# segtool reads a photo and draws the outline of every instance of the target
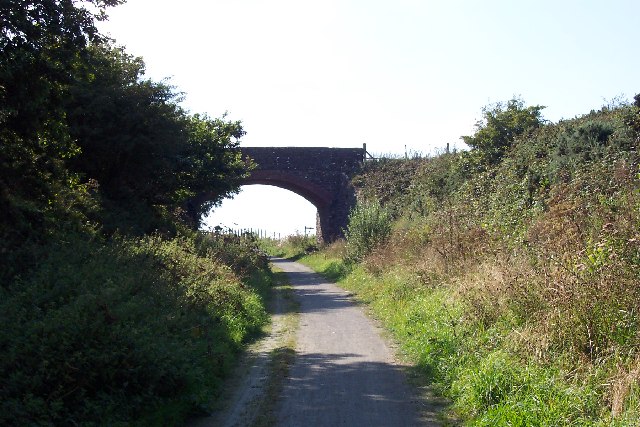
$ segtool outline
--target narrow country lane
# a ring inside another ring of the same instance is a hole
[[[286,272],[300,306],[300,327],[297,333],[296,357],[284,385],[284,391],[276,410],[277,426],[393,426],[438,425],[434,420],[434,409],[422,403],[417,393],[407,384],[402,368],[396,364],[391,350],[381,338],[377,329],[350,298],[349,294],[303,265],[287,260],[275,258],[271,261],[279,268]]]

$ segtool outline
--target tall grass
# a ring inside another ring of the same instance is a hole
[[[455,153],[403,165],[415,165],[410,183],[380,182],[380,173],[392,180],[395,174],[386,163],[380,171],[372,164],[356,182],[369,197],[379,191],[393,208],[395,219],[389,240],[364,254],[361,262],[347,269],[339,255],[315,254],[304,259],[321,270],[346,272],[336,277],[368,304],[402,343],[402,347],[422,371],[424,378],[452,400],[453,411],[470,425],[635,425],[639,416],[640,310],[640,158],[636,149],[640,138],[640,113],[636,106],[622,106],[604,109],[570,121],[546,125],[517,141],[497,166],[480,165],[473,152]]]
[[[361,260],[369,252],[386,241],[391,233],[391,218],[389,212],[380,205],[378,201],[360,201],[353,209],[349,216],[347,229],[345,235],[347,243],[346,248],[346,260],[349,262],[356,262]]]

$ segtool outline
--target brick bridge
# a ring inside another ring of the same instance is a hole
[[[289,190],[305,198],[317,208],[316,233],[319,242],[331,242],[344,235],[342,231],[347,226],[349,211],[355,203],[355,194],[350,182],[351,176],[361,168],[367,148],[281,147],[241,147],[242,154],[253,159],[257,166],[242,183],[243,185],[258,184],[272,185]]]

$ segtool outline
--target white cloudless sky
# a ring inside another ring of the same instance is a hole
[[[640,57],[638,53],[640,0],[480,0],[325,0],[321,1],[287,0],[130,0],[125,4],[109,10],[110,20],[99,25],[102,32],[110,35],[131,54],[145,58],[148,77],[158,80],[166,78],[186,96],[183,104],[189,111],[218,117],[226,112],[229,119],[242,121],[247,134],[241,141],[242,146],[305,146],[360,147],[365,142],[371,153],[438,152],[447,146],[463,147],[459,136],[471,134],[483,106],[519,96],[529,105],[545,105],[544,115],[550,122],[582,115],[619,97],[630,100],[640,89]],[[264,186],[248,186],[232,200],[226,201],[207,218],[209,226],[222,225],[237,228],[259,228],[285,235],[315,224],[315,207],[291,192]]]

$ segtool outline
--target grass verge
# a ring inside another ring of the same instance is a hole
[[[299,322],[299,304],[294,300],[292,289],[287,280],[286,273],[277,270],[272,266],[275,276],[276,290],[280,303],[279,311],[282,316],[280,320],[278,345],[270,352],[269,373],[264,389],[263,397],[259,406],[258,415],[252,424],[256,427],[266,427],[275,425],[275,410],[279,397],[282,393],[284,382],[288,375],[289,369],[295,358],[295,350],[296,344],[295,335]]]
[[[234,372],[225,383],[223,395],[218,401],[215,411],[211,416],[191,420],[188,427],[204,427],[220,425],[240,425],[264,427],[274,425],[276,420],[275,412],[289,368],[295,357],[295,334],[298,324],[298,307],[284,272],[274,271],[272,275],[273,282],[272,291],[268,300],[267,307],[272,321],[265,326],[259,338],[248,346]]]
[[[303,257],[300,261],[333,279],[367,305],[400,344],[402,353],[416,366],[418,380],[454,402],[450,410],[442,417],[443,424],[454,424],[460,419],[465,420],[465,425],[484,426],[556,426],[560,425],[619,426],[633,426],[637,419],[628,400],[637,398],[637,383],[629,385],[633,380],[618,380],[627,383],[626,409],[614,418],[608,410],[607,381],[610,367],[584,363],[579,371],[562,353],[547,363],[521,351],[528,332],[526,324],[519,324],[517,319],[501,318],[488,327],[467,318],[468,309],[451,286],[428,286],[421,284],[411,272],[401,268],[392,268],[380,274],[373,274],[360,265],[348,267],[337,256],[321,252]]]

